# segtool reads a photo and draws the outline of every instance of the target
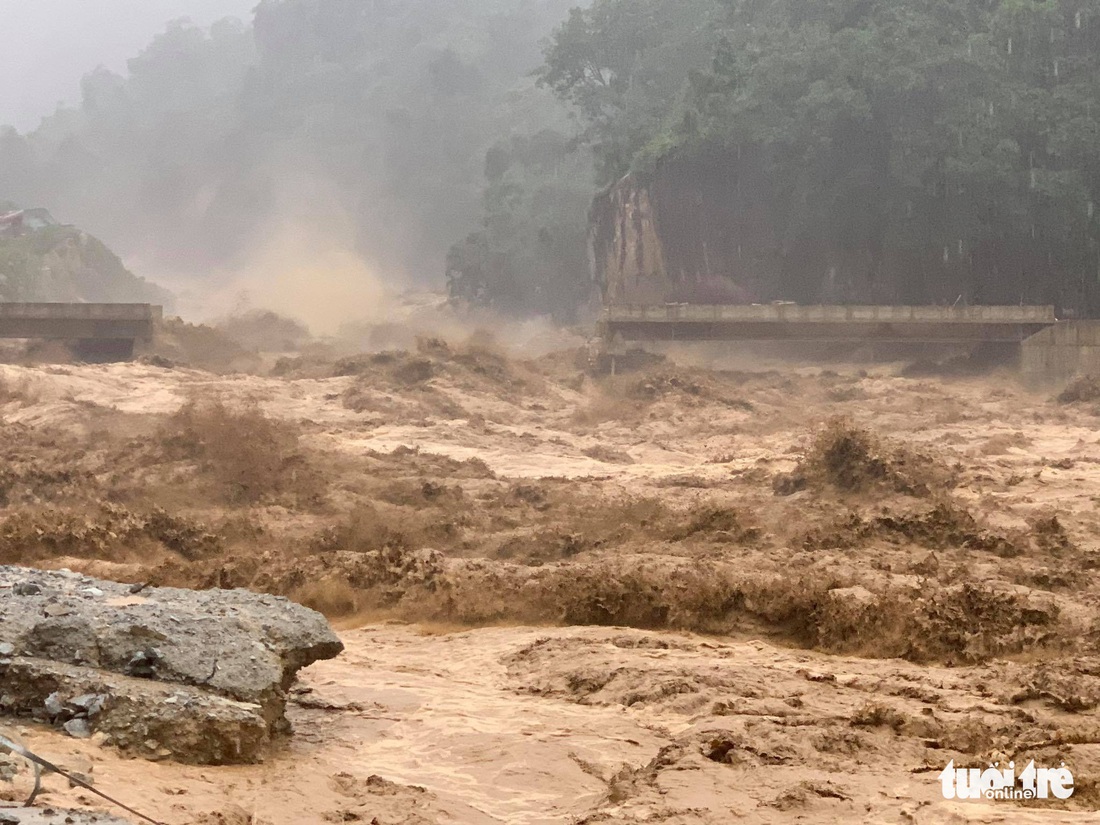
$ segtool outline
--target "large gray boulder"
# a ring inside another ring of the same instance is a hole
[[[118,747],[149,757],[201,763],[238,763],[258,760],[271,737],[288,730],[285,714],[286,691],[300,668],[338,654],[344,648],[322,615],[282,598],[239,590],[190,591],[172,588],[136,588],[64,571],[55,573],[0,565],[0,711],[61,725],[74,736],[100,735]]]

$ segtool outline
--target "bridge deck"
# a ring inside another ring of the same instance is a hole
[[[752,340],[821,341],[885,341],[951,343],[991,342],[1019,342],[1057,323],[1054,306],[976,306],[954,307],[922,306],[802,306],[790,304],[760,305],[721,305],[669,304],[641,306],[613,306],[605,309],[601,322],[605,336],[613,340]]]
[[[156,324],[162,316],[162,308],[156,305],[144,304],[42,303],[0,303],[0,338],[29,338],[75,340],[130,340],[151,338]]]

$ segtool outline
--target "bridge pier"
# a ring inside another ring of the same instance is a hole
[[[79,339],[68,343],[75,359],[81,362],[90,363],[112,363],[133,360],[135,351],[136,343],[135,339],[125,338],[117,339]]]

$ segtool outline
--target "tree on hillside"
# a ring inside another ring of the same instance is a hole
[[[547,129],[528,137],[518,136],[494,146],[487,154],[485,170],[487,185],[484,196],[483,228],[452,247],[447,258],[448,286],[452,299],[475,305],[491,305],[506,312],[548,314],[567,320],[592,296],[586,249],[587,205],[591,198],[593,170],[590,153],[578,149],[574,141],[559,131]]]
[[[609,183],[628,171],[635,154],[660,130],[676,106],[691,71],[705,68],[716,43],[716,25],[721,19],[722,6],[719,0],[631,0],[596,0],[590,7],[572,9],[567,20],[555,31],[538,76],[541,83],[575,106],[587,125],[586,138],[596,152],[600,183]]]

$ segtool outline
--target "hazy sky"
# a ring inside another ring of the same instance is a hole
[[[14,125],[22,131],[34,128],[42,116],[52,112],[59,101],[72,102],[79,100],[79,81],[83,74],[101,65],[123,73],[127,59],[136,55],[167,22],[184,16],[204,25],[229,15],[248,20],[258,0],[0,0],[0,124]]]

